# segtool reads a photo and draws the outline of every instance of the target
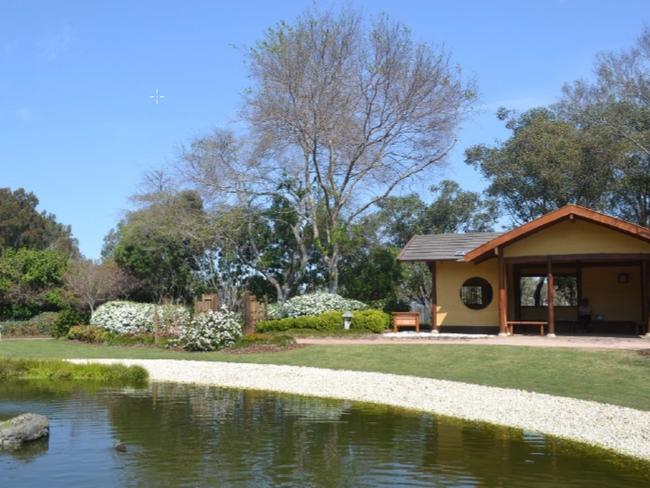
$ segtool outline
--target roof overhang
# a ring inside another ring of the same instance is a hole
[[[465,254],[464,261],[477,263],[497,255],[503,247],[529,236],[561,221],[566,220],[580,219],[615,230],[650,243],[650,229],[577,205],[567,205],[501,235],[479,246]]]

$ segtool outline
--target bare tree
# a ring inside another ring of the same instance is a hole
[[[281,23],[268,31],[266,35],[250,52],[250,69],[253,85],[246,95],[243,114],[250,128],[247,145],[223,130],[196,141],[184,154],[184,169],[190,180],[219,199],[249,205],[279,194],[291,202],[298,219],[292,223],[299,260],[305,267],[309,253],[305,242],[311,241],[323,261],[331,292],[337,291],[341,237],[349,224],[412,178],[442,163],[455,143],[455,132],[462,116],[474,96],[471,85],[462,82],[459,69],[452,64],[447,50],[413,43],[409,30],[403,25],[382,17],[367,26],[357,12],[346,10],[336,14],[329,12],[308,12],[291,25]]]
[[[64,283],[67,290],[88,307],[92,315],[96,306],[113,299],[123,296],[136,286],[136,280],[130,275],[120,269],[114,261],[109,260],[100,264],[89,260],[76,260],[70,262],[64,277]]]

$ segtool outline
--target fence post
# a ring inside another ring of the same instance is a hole
[[[244,334],[249,335],[255,333],[255,327],[258,322],[266,319],[267,311],[266,303],[258,301],[255,295],[247,291],[244,295]]]

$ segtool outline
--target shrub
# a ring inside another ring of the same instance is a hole
[[[390,316],[381,310],[371,309],[369,310],[363,310],[355,312],[353,315],[351,323],[351,329],[356,330],[367,330],[376,333],[382,333],[390,326]]]
[[[27,320],[17,321],[8,321],[0,324],[0,330],[3,335],[15,337],[26,336],[40,336],[53,335],[56,320],[59,314],[58,312],[43,312]]]
[[[85,325],[71,326],[66,336],[68,339],[91,343],[102,343],[108,341],[111,336],[111,334],[101,327]]]
[[[59,312],[55,320],[52,331],[52,335],[56,337],[62,337],[66,336],[72,326],[88,323],[89,313],[81,312],[73,308],[67,308]]]
[[[59,317],[60,312],[43,312],[26,321],[31,325],[35,326],[37,331],[39,335],[52,335],[55,326]]]
[[[187,324],[181,327],[180,326],[178,339],[174,344],[184,349],[192,351],[210,351],[231,345],[237,341],[242,335],[242,326],[235,313],[229,311],[224,308],[220,311],[216,312],[212,311],[196,316]]]
[[[351,311],[360,310],[367,308],[365,304],[357,300],[347,299],[335,294],[321,292],[297,296],[285,302],[284,304],[276,305],[269,315],[273,318],[308,316],[312,316],[319,315],[325,312],[332,311],[343,312],[347,310]]]
[[[160,327],[159,332],[163,334],[169,329],[183,327],[189,320],[189,312],[185,307],[172,305],[159,306],[154,304],[140,303],[125,301],[111,301],[97,308],[90,320],[91,325],[97,325],[115,334],[140,334],[153,332],[157,320]]]
[[[262,321],[257,324],[256,328],[258,332],[285,331],[295,329],[303,329],[327,331],[343,330],[343,318],[341,312],[329,311],[316,316],[310,316],[288,317],[280,319]],[[379,333],[384,331],[387,327],[389,323],[389,316],[380,310],[363,310],[354,312],[351,324],[351,328],[355,330],[366,330],[370,332]]]

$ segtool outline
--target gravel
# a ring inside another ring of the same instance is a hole
[[[401,331],[399,332],[387,332],[382,334],[381,337],[385,338],[406,339],[417,339],[440,340],[466,339],[470,340],[496,338],[496,335],[480,334],[444,333],[423,332],[407,331]]]
[[[389,374],[279,365],[176,360],[131,360],[102,359],[98,360],[71,360],[77,362],[121,363],[127,365],[139,365],[148,370],[151,381],[174,382],[282,392],[287,393],[377,403],[418,410],[469,420],[509,426],[578,441],[616,451],[623,454],[650,460],[650,412],[595,402],[511,389],[483,386],[458,382]]]

